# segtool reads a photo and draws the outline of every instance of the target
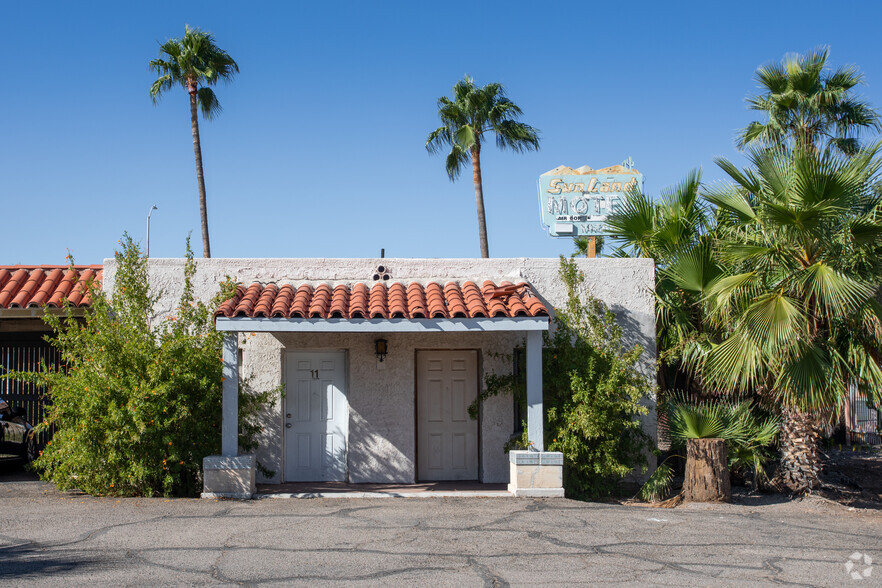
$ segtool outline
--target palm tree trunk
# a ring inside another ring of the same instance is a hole
[[[473,168],[473,177],[474,181],[477,210],[479,235],[482,258],[489,258],[489,253],[486,224],[483,195],[482,180],[480,162],[480,146],[479,144],[471,149]]]
[[[196,88],[194,86],[189,88],[191,121],[198,187],[200,208],[201,225],[203,248],[203,257],[207,258],[211,258],[210,249],[207,214],[207,207],[201,148],[198,119]]]
[[[819,474],[820,470],[820,460],[817,449],[818,435],[812,415],[797,408],[785,407],[782,412],[781,439],[781,459],[775,480],[775,484],[794,493],[803,494],[812,491],[820,486]]]

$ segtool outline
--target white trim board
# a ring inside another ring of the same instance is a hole
[[[480,318],[468,319],[291,319],[279,318],[217,317],[215,330],[233,332],[296,332],[319,333],[377,333],[400,332],[465,332],[476,331],[480,332],[501,331],[545,331],[549,329],[549,317]]]

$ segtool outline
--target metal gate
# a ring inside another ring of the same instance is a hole
[[[870,408],[863,394],[861,394],[855,385],[851,384],[848,391],[847,431],[850,442],[854,443],[872,445],[882,444],[882,415],[879,410]]]
[[[43,361],[48,366],[53,366],[57,369],[61,369],[60,352],[44,341],[36,340],[32,341],[0,341],[0,375],[12,371],[38,372]],[[0,396],[11,405],[26,409],[28,421],[35,426],[43,421],[45,406],[51,402],[44,388],[17,380],[3,378],[0,382]],[[53,430],[42,431],[36,438],[37,445],[42,448],[51,438]]]

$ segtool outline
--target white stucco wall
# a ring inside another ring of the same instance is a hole
[[[414,416],[414,375],[417,349],[479,349],[482,376],[491,373],[508,373],[512,365],[509,356],[514,348],[525,344],[523,333],[384,334],[391,351],[381,366],[373,354],[374,334],[241,334],[239,338],[243,356],[242,374],[254,390],[269,390],[281,383],[284,352],[297,349],[344,349],[348,352],[350,420],[348,465],[350,482],[413,482],[416,470]],[[196,297],[207,301],[218,292],[218,284],[228,275],[241,282],[335,284],[362,281],[370,283],[378,265],[384,265],[393,282],[465,280],[528,281],[550,309],[565,302],[566,291],[557,274],[559,259],[223,259],[198,259],[194,286]],[[648,377],[654,377],[655,329],[653,298],[654,266],[651,259],[587,259],[575,260],[585,277],[586,288],[616,313],[628,344],[639,343],[647,350],[642,367]],[[509,467],[502,447],[513,431],[512,399],[498,396],[482,403],[480,423],[480,469],[483,482],[507,483]],[[149,263],[150,284],[162,293],[157,308],[161,316],[175,311],[183,286],[183,259],[153,259]],[[279,398],[264,417],[265,428],[257,455],[259,462],[277,473],[276,482],[283,471],[283,400]],[[104,288],[112,289],[116,268],[115,260],[109,258],[104,265]],[[649,399],[651,411],[644,419],[645,429],[655,437],[654,399]]]

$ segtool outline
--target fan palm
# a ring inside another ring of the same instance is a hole
[[[763,395],[782,407],[782,452],[778,481],[793,492],[807,492],[819,485],[816,425],[819,416],[837,411],[845,394],[847,381],[853,381],[871,397],[878,397],[882,384],[882,375],[878,363],[882,349],[882,310],[876,300],[882,267],[882,200],[873,188],[881,165],[878,144],[846,158],[828,151],[819,153],[808,150],[756,150],[749,153],[751,167],[743,172],[724,159],[717,162],[735,183],[706,190],[703,197],[717,208],[716,255],[730,270],[711,284],[703,296],[709,310],[705,322],[725,335],[717,342],[710,341],[686,359],[707,385],[719,390],[750,391]]]
[[[198,118],[198,109],[202,112],[203,117],[210,120],[221,111],[221,107],[211,87],[221,80],[229,80],[240,70],[232,57],[216,45],[213,36],[209,33],[186,26],[183,38],[167,40],[159,49],[160,58],[150,61],[149,68],[161,75],[152,84],[150,94],[155,104],[166,90],[180,86],[189,93],[191,125],[196,166],[204,257],[210,257],[210,248],[206,196]]]
[[[660,356],[666,362],[676,364],[681,354],[699,338],[706,336],[703,320],[702,298],[707,288],[723,272],[712,255],[711,240],[715,224],[706,204],[698,197],[702,173],[697,170],[687,175],[680,184],[662,191],[658,199],[653,200],[639,191],[633,191],[627,194],[621,205],[607,220],[608,232],[618,246],[613,256],[652,257],[656,262],[656,311],[658,344]],[[664,370],[659,371],[661,390],[673,387]]]
[[[456,180],[465,165],[471,158],[477,210],[481,254],[484,259],[489,256],[484,205],[480,153],[486,134],[494,133],[497,146],[502,149],[509,148],[517,152],[539,149],[539,139],[537,130],[530,126],[517,120],[522,114],[522,110],[505,96],[504,88],[499,83],[491,83],[481,87],[476,86],[472,78],[467,76],[453,87],[453,99],[444,96],[438,99],[437,106],[442,125],[430,133],[426,142],[427,151],[434,154],[450,146],[446,161],[446,170],[451,181]]]
[[[788,146],[795,149],[814,150],[826,146],[845,154],[853,154],[859,149],[858,134],[863,130],[880,128],[878,115],[867,103],[853,94],[853,89],[864,80],[856,66],[844,66],[831,71],[827,64],[828,48],[820,48],[806,55],[788,55],[782,62],[764,65],[757,69],[754,77],[763,93],[748,99],[749,108],[768,114],[767,122],[753,122],[740,132],[737,138],[739,149],[749,145],[772,146]]]
[[[719,438],[725,441],[729,470],[752,476],[755,486],[759,486],[766,480],[765,465],[772,459],[774,446],[780,430],[780,420],[751,401],[715,399],[704,401],[693,401],[685,393],[676,393],[662,405],[667,418],[673,448],[681,449],[685,447],[689,439],[702,439]],[[663,462],[641,489],[640,494],[645,500],[656,500],[668,493],[673,480],[673,469]]]

